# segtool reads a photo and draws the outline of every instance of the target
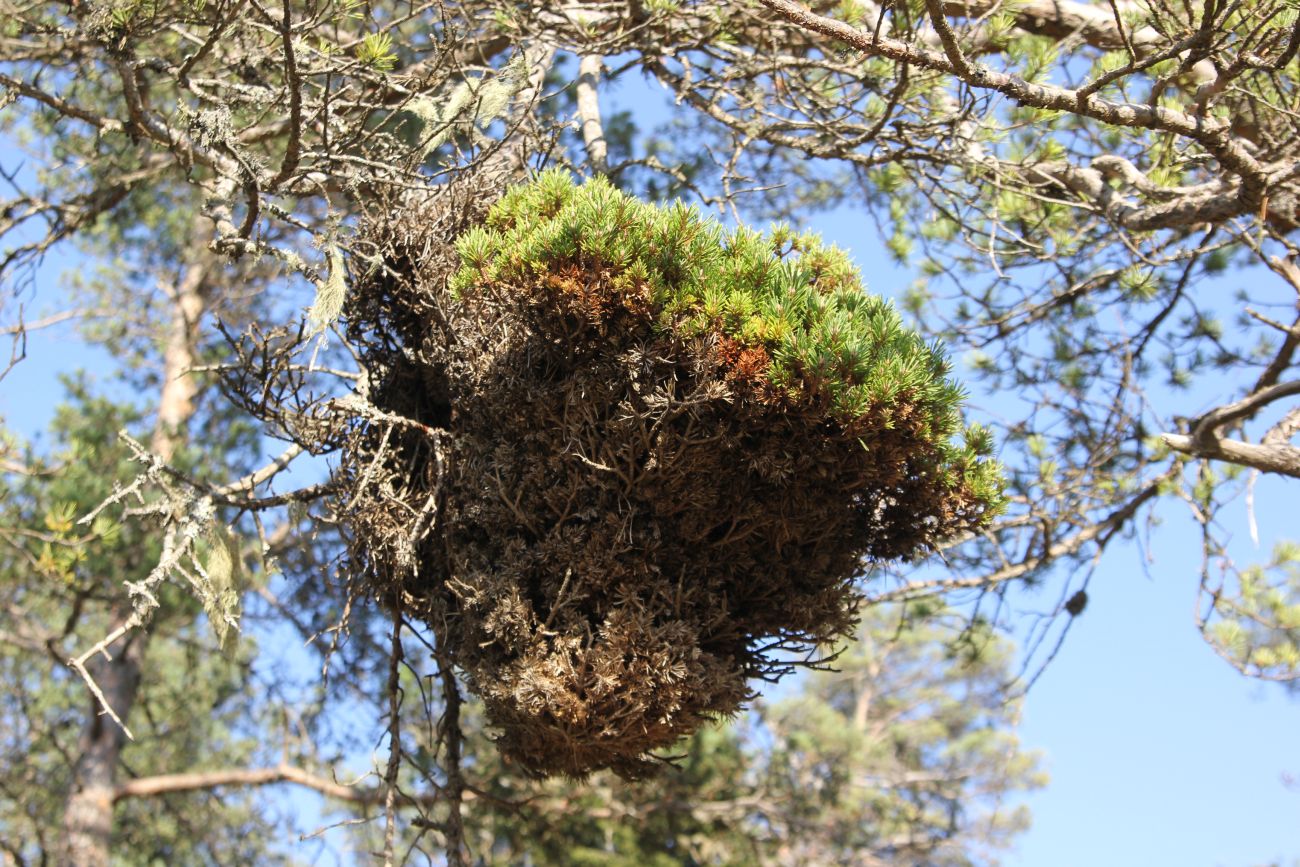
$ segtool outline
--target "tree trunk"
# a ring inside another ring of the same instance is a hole
[[[114,799],[119,758],[125,739],[124,730],[103,712],[92,695],[89,701],[88,716],[79,740],[72,789],[67,800],[64,817],[65,849],[61,862],[69,867],[107,867],[109,861]],[[146,642],[143,633],[127,636],[125,646],[112,659],[96,658],[88,667],[106,700],[125,721],[136,699],[140,678],[140,662]],[[130,614],[128,610],[115,618],[115,627]]]
[[[106,715],[92,695],[88,715],[79,740],[72,781],[64,812],[64,843],[59,863],[73,867],[107,867],[110,858],[114,803],[121,750],[125,743],[125,731]],[[191,249],[196,253],[175,286],[165,289],[171,303],[157,421],[150,442],[152,452],[169,462],[184,439],[183,430],[194,413],[198,387],[190,369],[194,364],[199,322],[207,306],[206,282],[213,262],[203,242],[204,221],[199,221]],[[127,635],[111,657],[97,656],[88,667],[104,698],[126,724],[136,700],[148,634],[141,630]],[[116,606],[110,631],[122,626],[131,614],[129,606]],[[107,581],[119,586],[124,576],[104,576]]]

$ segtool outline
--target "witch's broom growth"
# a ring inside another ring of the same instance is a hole
[[[982,528],[1001,501],[988,432],[964,425],[944,357],[903,326],[892,305],[866,293],[843,253],[779,228],[767,237],[745,230],[728,232],[685,206],[655,207],[623,195],[601,179],[578,186],[564,173],[551,172],[504,195],[482,224],[459,233],[453,258],[439,240],[448,223],[375,220],[366,231],[385,264],[353,288],[351,333],[365,348],[374,404],[387,416],[357,425],[345,465],[356,561],[383,599],[429,621],[500,729],[502,750],[534,772],[579,775],[602,766],[636,774],[650,751],[670,744],[709,717],[735,712],[750,693],[748,680],[783,673],[796,652],[848,634],[855,609],[854,580],[870,563],[920,555],[945,537]]]

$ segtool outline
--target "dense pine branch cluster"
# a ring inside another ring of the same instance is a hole
[[[769,237],[744,229],[728,232],[682,204],[660,207],[642,203],[598,179],[579,186],[558,170],[512,190],[457,241],[458,267],[448,280],[444,245],[431,241],[419,218],[375,223],[362,233],[382,261],[353,287],[356,309],[376,313],[365,297],[384,299],[386,321],[354,332],[385,336],[365,346],[380,421],[364,420],[348,453],[344,499],[356,503],[354,557],[389,603],[432,621],[503,733],[500,744],[512,758],[536,772],[580,775],[602,766],[639,774],[649,751],[668,746],[708,718],[735,713],[749,694],[748,678],[778,676],[803,654],[849,633],[856,608],[853,583],[865,563],[914,557],[951,535],[983,528],[1000,506],[998,467],[986,458],[990,436],[960,423],[959,395],[940,350],[908,330],[888,303],[866,293],[843,253],[780,227]]]

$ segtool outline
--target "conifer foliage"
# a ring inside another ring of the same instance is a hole
[[[987,431],[961,423],[960,398],[941,351],[906,329],[889,303],[868,294],[843,253],[779,226],[767,237],[743,228],[728,232],[689,207],[645,205],[598,178],[577,186],[566,172],[550,172],[510,191],[448,249],[446,218],[372,219],[361,235],[376,253],[352,288],[350,331],[366,358],[374,411],[356,420],[343,469],[354,562],[388,603],[429,622],[485,703],[506,754],[534,773],[580,775],[606,766],[633,777],[646,769],[650,752],[741,706],[753,677],[777,677],[816,648],[851,632],[861,565],[919,555],[946,537],[982,528],[1000,505],[1000,482]]]

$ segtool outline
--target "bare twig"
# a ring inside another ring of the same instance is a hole
[[[384,867],[392,867],[397,821],[398,778],[403,754],[401,743],[401,709],[403,696],[400,681],[400,668],[403,657],[403,652],[401,636],[403,625],[400,607],[394,606],[391,619],[392,625],[392,640],[390,653],[387,692],[389,704],[389,726],[388,730],[389,750],[387,765],[383,781],[385,794],[384,799],[385,822],[384,841]]]

